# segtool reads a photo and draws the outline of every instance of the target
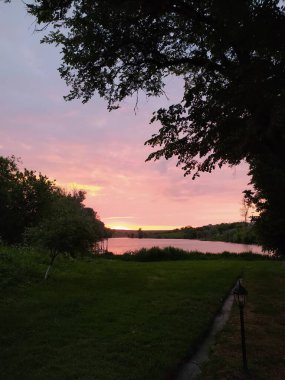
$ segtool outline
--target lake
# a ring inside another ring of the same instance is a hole
[[[188,251],[199,251],[205,253],[207,252],[212,253],[221,253],[225,251],[233,253],[251,252],[254,253],[263,253],[261,247],[256,245],[241,244],[221,242],[215,241],[205,241],[185,239],[159,239],[145,238],[141,239],[137,238],[110,238],[108,244],[108,250],[116,254],[122,254],[128,251],[132,251],[137,250],[141,248],[150,248],[155,246],[162,248],[170,246],[182,249]]]

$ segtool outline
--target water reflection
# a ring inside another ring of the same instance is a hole
[[[108,250],[116,254],[122,254],[128,251],[133,251],[142,248],[150,248],[155,246],[162,248],[170,246],[182,249],[188,251],[199,251],[205,253],[221,253],[225,251],[233,253],[251,252],[254,253],[263,253],[261,247],[256,245],[252,245],[231,243],[211,241],[205,241],[185,239],[154,239],[148,238],[144,239],[132,238],[110,238],[108,245]]]

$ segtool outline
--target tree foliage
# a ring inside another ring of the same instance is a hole
[[[284,150],[276,153],[269,152],[259,161],[256,160],[252,165],[250,171],[252,178],[251,182],[253,186],[253,191],[248,191],[245,195],[249,202],[252,202],[259,213],[259,216],[254,218],[256,229],[259,234],[259,239],[264,248],[267,250],[275,252],[279,255],[285,255],[285,237],[284,233],[285,225],[285,201],[284,197],[285,191],[285,162],[282,158]]]
[[[37,225],[26,230],[26,238],[35,245],[41,246],[50,250],[53,254],[57,254],[66,252],[74,256],[87,251],[91,251],[96,241],[102,240],[105,236],[105,230],[103,222],[96,218],[96,213],[92,210],[93,212],[83,206],[82,202],[85,198],[85,194],[81,191],[70,194],[60,190],[54,197],[49,211],[49,215],[45,218]]]
[[[249,165],[253,184],[256,188],[255,202],[259,204],[258,193],[265,197],[261,212],[262,225],[266,226],[274,214],[284,229],[284,221],[271,207],[281,208],[283,215],[285,211],[284,199],[280,200],[285,188],[278,183],[277,189],[270,185],[267,174],[278,182],[274,174],[285,177],[284,151],[285,89],[285,15],[283,3],[277,0],[136,0],[126,0],[118,2],[114,0],[68,0],[62,1],[36,0],[26,8],[47,32],[42,42],[60,45],[62,49],[62,63],[59,72],[71,89],[67,100],[79,98],[86,102],[97,92],[108,101],[109,109],[116,108],[124,98],[142,90],[148,95],[160,95],[164,90],[164,78],[169,75],[181,76],[184,80],[184,95],[182,101],[166,109],[162,108],[155,113],[152,120],[161,122],[161,129],[146,142],[157,150],[150,154],[148,160],[175,157],[187,175],[199,176],[199,172],[211,172],[216,166],[237,165],[244,159]],[[276,239],[271,240],[270,235],[266,246],[273,250],[284,251]]]
[[[56,190],[55,183],[40,173],[37,175],[35,171],[26,169],[20,170],[18,166],[19,161],[14,156],[10,157],[0,157],[0,235],[3,240],[8,243],[21,243],[24,231],[27,227],[31,227],[38,224],[40,220],[48,214],[52,195]]]
[[[103,223],[99,220],[95,211],[84,206],[85,193],[81,191],[67,192],[58,187],[55,182],[51,181],[40,173],[37,175],[35,171],[30,171],[26,169],[21,170],[16,159],[12,157],[0,157],[0,235],[5,243],[23,243],[23,241],[48,249],[53,257],[60,253],[64,252],[74,255],[91,250],[94,243],[108,237],[108,232]]]
[[[96,216],[96,212],[90,208],[86,208],[83,204],[85,197],[85,193],[81,191],[75,191],[71,194],[59,189],[54,195],[53,200],[50,206],[49,213],[40,223],[32,227],[26,229],[25,234],[25,238],[27,242],[37,247],[41,247],[49,250],[50,256],[50,263],[45,274],[45,279],[47,279],[50,270],[57,256],[63,253],[67,253],[73,257],[78,256],[87,252],[92,252],[96,242],[100,241],[109,236],[108,231],[103,224]]]
[[[210,241],[216,241],[229,242],[243,244],[260,244],[258,237],[256,233],[256,224],[254,223],[235,222],[233,223],[211,224],[199,227],[194,227],[188,226],[177,229],[165,231],[148,231],[144,232],[144,238],[175,239],[194,239]]]

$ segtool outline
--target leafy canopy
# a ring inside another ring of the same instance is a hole
[[[51,27],[42,42],[58,44],[62,47],[62,64],[58,71],[72,89],[66,99],[82,98],[85,103],[97,92],[107,100],[110,110],[125,98],[143,89],[147,95],[157,96],[163,92],[165,77],[172,74],[184,77],[184,100],[168,109],[160,109],[152,118],[161,122],[162,126],[158,134],[154,135],[147,143],[160,149],[150,155],[149,159],[177,157],[186,174],[210,171],[217,165],[229,164],[235,165],[245,158],[248,162],[261,153],[265,144],[275,149],[276,136],[284,140],[280,117],[284,117],[285,45],[284,33],[285,27],[285,13],[278,0],[229,0],[225,1],[217,0],[151,0],[126,1],[104,0],[72,0],[59,1],[37,0],[28,6],[28,11],[36,17],[39,24]]]
[[[19,161],[14,157],[0,157],[0,239],[9,244],[26,242],[43,247],[56,254],[64,252],[74,255],[91,250],[95,243],[109,236],[110,232],[98,218],[97,213],[92,209],[84,206],[85,194],[82,190],[69,193],[58,187],[54,181],[50,181],[46,176],[31,170],[19,168]]]
[[[49,249],[52,254],[68,253],[73,256],[93,250],[94,244],[108,236],[107,230],[102,222],[96,217],[96,213],[93,209],[87,208],[82,203],[85,198],[85,193],[81,191],[75,191],[71,194],[60,189],[54,196],[53,201],[50,206],[49,215],[45,218],[37,225],[26,230],[26,240],[34,245]]]
[[[55,183],[40,173],[37,175],[35,171],[26,169],[20,170],[18,166],[20,162],[14,156],[10,157],[0,157],[0,236],[6,243],[19,243],[22,241],[24,232],[26,228],[34,226],[43,218],[47,216],[53,194],[57,191]]]

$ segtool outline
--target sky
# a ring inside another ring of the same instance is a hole
[[[46,175],[68,190],[81,189],[87,192],[85,204],[97,211],[102,221],[108,226],[113,228],[146,229],[170,229],[180,227],[232,222],[242,220],[240,209],[241,205],[242,193],[250,180],[247,174],[248,169],[245,163],[233,168],[224,167],[210,174],[206,173],[194,181],[189,177],[184,177],[181,169],[176,167],[175,159],[144,162],[152,148],[144,146],[144,142],[158,131],[159,124],[148,124],[153,112],[162,106],[166,107],[179,101],[182,96],[182,86],[180,81],[173,77],[168,79],[166,89],[167,97],[147,98],[142,94],[139,98],[138,108],[135,112],[136,99],[130,98],[123,102],[119,110],[109,112],[105,101],[96,96],[88,104],[83,104],[79,101],[66,102],[63,98],[68,92],[65,82],[61,79],[57,70],[60,64],[60,49],[54,46],[40,44],[41,33],[34,32],[35,25],[32,17],[27,15],[22,1],[16,0],[9,5],[0,0],[0,81],[1,85],[0,100],[0,155],[20,157],[24,167],[35,170]]]

